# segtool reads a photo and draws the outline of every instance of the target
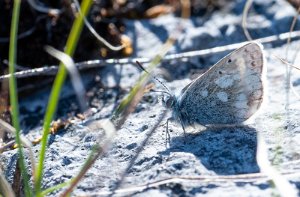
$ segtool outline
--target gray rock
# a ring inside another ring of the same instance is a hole
[[[281,42],[276,42],[265,46],[268,70],[267,77],[267,102],[254,121],[244,126],[225,128],[188,128],[185,137],[179,122],[171,122],[169,126],[170,136],[170,144],[166,145],[166,117],[151,137],[126,175],[123,183],[122,188],[130,188],[178,176],[191,177],[200,176],[205,177],[230,176],[260,172],[256,161],[257,133],[263,134],[269,149],[269,160],[275,164],[280,171],[299,170],[299,142],[300,125],[299,121],[300,109],[299,97],[286,87],[285,67],[274,55],[284,58],[286,45]],[[58,134],[50,137],[44,172],[43,187],[47,188],[66,181],[77,174],[90,152],[93,145],[102,135],[102,131],[98,129],[91,130],[87,128],[87,122],[105,118],[110,116],[120,100],[139,77],[139,70],[132,65],[115,65],[97,71],[103,88],[101,94],[94,93],[98,112],[93,116],[82,122],[78,121]],[[111,143],[111,148],[103,157],[99,158],[80,183],[73,194],[98,195],[115,187],[117,182],[148,133],[155,124],[164,109],[156,93],[151,92],[146,94],[135,110],[128,118]],[[217,11],[203,20],[197,16],[184,22],[184,32],[169,53],[203,49],[246,41],[241,26],[241,18],[244,1],[238,1],[227,11]],[[278,191],[264,178],[248,179],[237,181],[235,179],[227,180],[205,178],[200,181],[176,181],[167,183],[130,193],[122,193],[118,195],[143,196],[271,196]],[[259,38],[289,31],[290,25],[295,12],[285,1],[255,1],[248,18],[249,33],[255,38]],[[178,25],[179,18],[169,15],[151,20],[133,21],[127,21],[128,30],[127,34],[133,39],[136,52],[136,56],[151,57],[158,51],[162,44]],[[185,61],[173,61],[162,65],[165,70],[170,75],[172,80],[165,83],[174,91],[179,91],[190,82],[194,74],[198,75],[221,58],[227,52],[203,57],[194,57]],[[8,151],[0,155],[0,161],[4,169],[8,181],[12,182],[13,170],[16,160],[16,151]],[[34,112],[33,106],[44,106],[47,96],[41,97],[34,93],[31,98],[25,99],[21,105],[29,111]],[[296,92],[300,92],[300,73],[294,69],[292,73],[292,85]],[[300,43],[299,41],[293,41],[289,48],[287,60],[292,61],[292,57]],[[294,176],[288,179],[299,189],[299,176]],[[41,128],[30,129],[29,135],[38,135]],[[123,92],[116,98],[118,93],[117,84],[121,86]],[[94,85],[91,80],[87,80],[87,86],[91,88]],[[37,155],[41,145],[36,145],[34,149]],[[27,114],[23,114],[23,122],[26,123]],[[70,97],[65,96],[61,98],[67,102]],[[43,115],[44,108],[38,112]],[[34,99],[34,104],[27,105]],[[55,196],[59,193],[51,193]],[[161,88],[158,84],[157,89]]]

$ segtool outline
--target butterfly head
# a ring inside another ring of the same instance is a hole
[[[166,95],[168,96],[164,96],[162,99],[163,103],[166,108],[173,108],[175,104],[176,99],[175,96],[171,95]]]

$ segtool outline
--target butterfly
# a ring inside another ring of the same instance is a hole
[[[261,106],[264,98],[264,88],[265,64],[263,51],[263,47],[259,44],[255,42],[251,42],[237,49],[226,56],[219,61],[207,71],[198,77],[181,90],[180,95],[174,95],[169,92],[167,99],[162,99],[167,108],[172,109],[174,119],[179,119],[184,131],[184,126],[199,124],[204,126],[213,125],[235,125],[243,123],[256,113]]]

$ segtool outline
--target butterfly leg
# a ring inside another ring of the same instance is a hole
[[[172,118],[168,118],[166,124],[166,139],[165,144],[166,142],[166,148],[169,143],[170,146],[170,135],[168,125],[169,127],[169,122],[171,119]]]
[[[184,144],[186,144],[186,140],[187,136],[186,138],[186,133],[185,129],[184,124],[181,118],[178,119],[180,119],[180,123],[184,132]]]

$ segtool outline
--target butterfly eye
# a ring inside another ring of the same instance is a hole
[[[230,63],[233,61],[230,59],[229,58],[227,62]]]

